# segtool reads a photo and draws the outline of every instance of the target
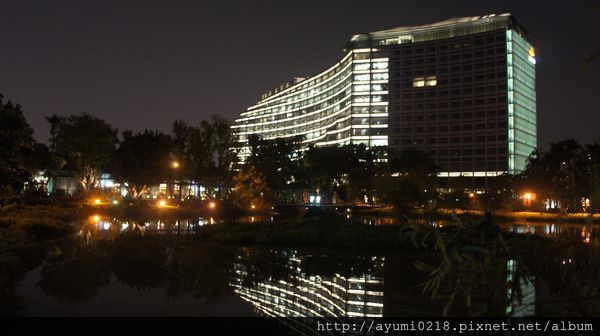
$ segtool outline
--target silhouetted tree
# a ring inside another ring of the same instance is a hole
[[[268,206],[270,193],[264,176],[251,164],[245,164],[234,177],[235,183],[233,197],[234,203],[238,208],[246,210],[250,209],[251,205],[254,205],[258,210],[263,209]]]
[[[72,174],[79,179],[84,191],[90,191],[95,187],[102,172],[109,166],[112,155],[118,142],[117,131],[104,121],[86,113],[71,115],[67,117],[55,115],[46,118],[50,125],[50,141],[52,151],[64,161],[61,168],[64,172]]]
[[[437,172],[437,168],[434,162],[427,153],[414,149],[407,149],[400,152],[390,150],[388,154],[389,166],[389,174],[381,177],[378,181],[377,191],[380,198],[385,202],[393,205],[402,213],[406,213],[413,208],[426,205],[427,200],[435,200],[437,197],[437,180],[436,176]]]
[[[32,177],[39,170],[50,164],[50,158],[48,152],[47,147],[42,144],[37,143],[33,137],[33,130],[26,120],[20,105],[13,105],[10,101],[4,104],[0,94],[0,205],[5,201],[9,200],[22,194],[26,188],[35,188]]]
[[[146,130],[142,133],[133,133],[129,131],[122,132],[123,139],[118,148],[115,152],[112,161],[112,167],[111,171],[116,179],[122,182],[129,192],[129,197],[134,198],[138,198],[142,196],[149,187],[153,186],[165,181],[168,177],[170,173],[170,167],[171,139],[166,135],[157,131],[152,131]]]
[[[182,163],[182,176],[195,180],[209,189],[209,193],[219,191],[224,198],[224,193],[232,184],[232,164],[236,160],[235,145],[235,141],[228,121],[214,114],[210,120],[203,120],[198,127],[191,126],[180,120],[175,121],[172,128],[173,147],[173,153]]]
[[[284,191],[289,187],[290,183],[295,182],[299,175],[300,163],[296,156],[298,153],[301,137],[280,138],[272,140],[264,140],[255,135],[249,137],[248,142],[250,149],[250,155],[247,160],[247,164],[252,166],[254,170],[263,176],[269,191],[274,194],[268,197],[280,200],[284,198]]]
[[[582,152],[582,146],[574,139],[569,139],[553,143],[548,151],[543,153],[537,153],[529,158],[528,164],[520,179],[521,184],[526,188],[531,189],[535,192],[542,198],[558,199],[567,207],[571,209],[577,208],[578,200],[583,194],[581,181],[585,179],[581,164]]]

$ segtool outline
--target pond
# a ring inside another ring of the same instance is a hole
[[[432,299],[430,293],[423,290],[423,284],[428,281],[428,274],[415,266],[436,259],[419,251],[360,251],[328,248],[265,246],[230,246],[198,240],[192,234],[196,226],[220,224],[218,220],[202,218],[166,221],[154,220],[137,222],[105,218],[91,218],[81,224],[75,237],[50,244],[47,249],[47,256],[38,266],[27,272],[14,291],[14,314],[29,316],[334,316],[361,317],[414,316],[439,316],[445,312],[449,315],[528,316],[536,315],[563,316],[579,311],[598,313],[599,299],[581,300],[562,295],[560,286],[554,283],[555,277],[578,271],[582,277],[595,277],[600,264],[597,244],[590,244],[591,230],[583,225],[518,223],[505,225],[504,229],[520,234],[534,233],[571,243],[567,248],[551,255],[532,256],[519,262],[529,269],[526,277],[520,278],[516,260],[502,260],[496,276],[485,290],[472,296],[473,304],[467,307],[457,302],[449,307],[447,294],[454,290],[443,283],[439,287],[439,295]],[[519,292],[519,300],[510,295],[513,291]],[[446,225],[441,222],[428,225]]]

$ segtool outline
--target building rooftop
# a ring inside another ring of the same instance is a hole
[[[354,35],[347,44],[343,48],[344,52],[357,48],[418,42],[456,37],[494,30],[501,29],[516,29],[520,34],[525,35],[527,34],[526,30],[520,25],[510,13],[504,13],[502,14],[491,14],[480,16],[456,17],[433,23],[415,26],[402,26],[390,29],[363,34]],[[308,78],[297,77],[261,95],[259,101],[263,101],[291,87],[301,83]]]
[[[521,34],[526,35],[526,31],[522,26],[521,27],[510,13],[505,13],[501,14],[492,14],[481,16],[460,17],[452,18],[429,24],[414,26],[402,26],[390,29],[363,34],[358,34],[353,36],[343,50],[372,45],[384,45],[408,43],[448,38],[479,33],[503,28],[505,29],[510,28],[518,30]]]

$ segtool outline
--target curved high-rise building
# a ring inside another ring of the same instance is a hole
[[[307,78],[298,78],[264,94],[255,104],[247,108],[232,126],[239,142],[239,157],[241,162],[249,155],[248,136],[254,134],[264,139],[301,136],[305,145],[321,146],[360,143],[370,146],[388,146],[397,150],[415,148],[429,153],[441,169],[440,176],[495,176],[505,173],[514,174],[524,169],[528,157],[537,145],[535,77],[535,50],[527,40],[527,33],[510,14],[455,18],[432,24],[398,28],[353,36],[346,46],[340,61],[326,70]]]

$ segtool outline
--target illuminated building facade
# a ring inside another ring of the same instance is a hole
[[[340,61],[328,69],[309,78],[298,78],[262,95],[259,101],[245,110],[232,126],[239,142],[239,158],[242,162],[249,154],[248,137],[254,134],[264,139],[301,136],[306,146],[342,145],[352,143],[370,146],[388,146],[396,150],[415,148],[429,153],[440,168],[442,177],[468,176],[476,177],[495,176],[505,173],[515,174],[524,169],[528,157],[537,145],[535,73],[535,50],[528,41],[526,32],[510,14],[455,18],[428,25],[404,27],[353,36],[344,49],[345,54]]]

